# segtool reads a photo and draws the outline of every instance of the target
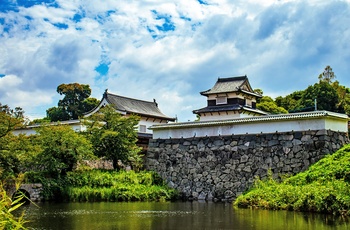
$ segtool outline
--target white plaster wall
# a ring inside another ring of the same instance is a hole
[[[150,127],[154,125],[160,124],[163,123],[163,124],[167,122],[166,121],[162,121],[162,123],[160,119],[158,119],[154,120],[153,118],[149,118],[148,120],[145,118],[141,118],[138,125],[138,132],[140,132],[140,125],[145,125],[146,127],[146,133],[148,133],[152,134],[153,132],[152,130],[148,129]]]
[[[242,118],[253,117],[253,115],[252,114],[244,113],[245,112],[241,113],[228,112],[228,114],[225,113],[227,112],[221,112],[220,115],[216,112],[212,115],[209,113],[204,116],[203,114],[200,118],[200,121],[213,121],[229,119]]]
[[[241,123],[225,125],[220,125],[188,127],[177,128],[157,129],[153,129],[153,138],[155,139],[159,138],[163,139],[174,138],[187,138],[191,137],[227,135],[251,134],[266,133],[283,132],[298,131],[317,130],[330,129],[334,131],[347,132],[348,130],[347,120],[328,119],[324,118],[320,118],[316,119],[287,120],[283,121],[265,121],[253,122]]]
[[[12,133],[15,135],[23,134],[28,135],[26,136],[37,134],[36,129],[40,127],[38,126],[34,126],[36,127],[29,127],[29,128],[13,130]],[[85,131],[86,129],[86,127],[79,123],[76,123],[72,124],[61,124],[64,125],[69,125],[74,131],[78,132]]]
[[[36,134],[36,131],[33,129],[21,129],[17,130],[13,130],[12,132],[15,136],[16,135],[24,134],[30,136],[28,135],[32,135]]]
[[[346,125],[346,131],[344,131],[344,121],[342,120],[337,120],[328,118],[327,120],[326,118],[326,123],[325,125],[326,129],[331,129],[329,130],[337,131],[348,132],[348,125]]]

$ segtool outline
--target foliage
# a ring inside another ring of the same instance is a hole
[[[23,159],[24,154],[22,150],[24,147],[20,140],[24,138],[22,136],[15,137],[12,133],[14,129],[22,127],[25,121],[24,117],[24,113],[22,109],[18,107],[15,108],[15,110],[11,109],[6,105],[2,105],[0,102],[0,170],[3,170],[4,173],[1,174],[1,178],[12,176],[19,172],[20,163]]]
[[[338,109],[339,110],[343,109],[346,114],[350,114],[350,88],[348,88],[342,85],[337,81],[336,81],[332,83],[332,86],[336,91],[338,95],[339,101],[337,105],[336,105]]]
[[[76,132],[68,126],[62,125],[52,126],[54,125],[48,125],[42,126],[38,129],[38,141],[42,149],[42,150],[38,155],[39,164],[41,169],[47,171],[52,177],[56,177],[64,175],[68,172],[73,170],[74,165],[80,160],[86,158],[90,158],[93,156],[92,149],[90,142],[82,135]]]
[[[3,181],[0,181],[0,229],[10,230],[15,229],[27,229],[23,226],[27,221],[24,220],[23,216],[24,213],[18,217],[13,214],[19,207],[23,205],[22,201],[24,197],[24,195],[22,194],[18,196],[13,199],[9,197],[5,189],[5,185]],[[1,170],[0,173],[1,175]]]
[[[311,211],[336,214],[341,215],[350,215],[350,145],[346,145],[335,153],[327,156],[312,166],[306,171],[286,179],[280,183],[276,182],[271,176],[265,181],[257,180],[253,188],[245,194],[237,198],[234,204],[240,207],[255,207],[271,209],[283,209],[301,211]]]
[[[46,110],[47,116],[48,119],[53,122],[60,121],[70,120],[70,117],[67,111],[63,110],[65,109],[61,107],[52,107]]]
[[[320,82],[325,82],[329,84],[331,84],[336,77],[331,67],[328,65],[327,67],[326,65],[324,72],[320,74],[318,78]]]
[[[264,111],[269,113],[274,114],[288,113],[289,112],[282,107],[279,107],[272,98],[267,96],[263,96],[260,100],[261,101],[257,104],[257,108]]]
[[[90,171],[77,171],[68,174],[66,178],[66,187],[64,196],[65,196],[67,200],[74,201],[144,201],[167,200],[174,199],[177,195],[176,191],[167,187],[163,182],[159,183],[159,180],[157,174],[150,172],[142,172],[136,173],[133,171],[107,171],[94,170]]]
[[[35,119],[29,122],[29,125],[40,124],[46,124],[51,122],[51,121],[48,117],[44,117],[44,118]],[[54,106],[53,108],[55,108]]]
[[[290,94],[285,97],[280,96],[276,98],[276,104],[279,106],[284,108],[288,111],[295,111],[302,107],[301,102],[302,102],[301,100],[303,93],[303,91],[296,91]]]
[[[16,128],[22,127],[24,124],[24,112],[20,107],[16,107],[13,111],[8,105],[2,105],[0,102],[0,138],[4,137],[5,136],[9,133]]]
[[[99,102],[96,98],[89,98],[91,94],[91,90],[89,85],[80,84],[76,83],[72,83],[70,84],[62,84],[57,87],[57,91],[60,95],[64,95],[63,99],[59,100],[58,107],[52,107],[47,110],[47,117],[52,121],[61,121],[74,119],[78,119],[83,113],[91,110],[97,106]]]
[[[6,138],[2,138],[0,141],[3,141],[6,148],[1,151],[0,158],[0,166],[4,171],[1,179],[17,177],[18,174],[22,172],[31,168],[32,166],[38,151],[40,151],[40,147],[33,142],[35,137],[33,136],[26,136],[22,134],[17,136],[11,134],[7,134]]]
[[[144,201],[169,200],[176,199],[178,194],[177,194],[176,190],[169,188],[160,177],[159,175],[154,172],[146,171],[139,172],[122,170],[118,171],[110,170],[85,170],[83,171],[78,171],[68,172],[66,176],[54,179],[45,177],[42,173],[32,172],[26,174],[27,181],[41,183],[43,184],[43,190],[42,194],[45,200],[68,201]]]
[[[334,81],[336,77],[330,66],[326,66],[325,71],[318,76],[319,82],[309,86],[304,90],[294,92],[284,97],[280,96],[276,98],[276,104],[284,108],[290,112],[294,112],[313,111],[315,108],[315,98],[316,100],[318,110],[325,110],[342,113],[350,114],[350,89],[340,84],[338,81]]]
[[[337,112],[341,112],[337,106],[337,105],[339,101],[338,96],[336,91],[328,82],[324,81],[320,81],[320,82],[308,87],[304,92],[301,99],[302,103],[301,105],[305,108],[309,107],[313,108],[314,104],[314,100],[316,99],[317,105],[317,109],[320,110],[324,110]]]
[[[106,158],[113,161],[113,165],[115,169],[119,169],[122,167],[118,163],[119,160],[122,164],[128,164],[134,162],[140,162],[140,157],[139,153],[141,149],[136,145],[137,139],[137,134],[135,127],[139,121],[139,117],[133,115],[129,116],[124,116],[117,112],[110,106],[106,106],[96,113],[86,119],[84,123],[87,127],[87,131],[86,133],[93,146],[94,152],[97,156]]]

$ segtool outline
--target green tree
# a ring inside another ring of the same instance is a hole
[[[7,105],[2,105],[0,102],[0,138],[5,136],[9,133],[16,128],[19,128],[23,126],[25,122],[24,116],[24,112],[21,107],[17,107],[13,110]]]
[[[49,173],[53,177],[65,176],[67,172],[72,171],[74,167],[80,160],[84,159],[88,159],[93,157],[92,147],[90,142],[83,135],[78,133],[74,131],[71,127],[63,125],[48,125],[38,128],[38,140],[42,150],[38,155],[39,165],[40,168]]]
[[[84,120],[84,123],[87,127],[87,134],[92,143],[95,155],[111,160],[115,169],[119,169],[122,167],[117,163],[119,161],[124,164],[130,164],[133,162],[140,162],[140,157],[138,154],[141,149],[136,144],[137,140],[137,133],[135,129],[139,121],[139,117],[133,115],[131,116],[124,116],[117,112],[110,106],[106,106],[96,113]]]
[[[320,74],[318,78],[320,82],[323,81],[329,83],[327,84],[331,84],[336,77],[331,67],[328,65],[327,67],[326,65],[324,72]]]
[[[264,111],[269,113],[271,114],[275,114],[288,113],[288,111],[282,107],[279,107],[276,103],[272,98],[267,96],[263,96],[260,100],[259,104],[258,102],[257,104],[257,108]]]
[[[64,95],[63,99],[59,100],[58,107],[52,107],[47,110],[47,117],[49,117],[51,121],[60,121],[74,119],[78,119],[83,113],[91,110],[96,107],[99,102],[96,98],[89,98],[91,94],[91,90],[89,85],[87,85],[76,83],[72,83],[70,84],[62,84],[57,87],[57,91],[60,95]]]
[[[347,114],[350,114],[350,90],[349,88],[342,85],[337,81],[336,81],[331,84],[332,86],[336,91],[338,95],[339,102],[337,105],[337,109],[339,112],[343,112]]]
[[[0,104],[0,171],[4,172],[0,175],[3,177],[13,177],[20,172],[19,171],[21,159],[23,155],[19,155],[18,152],[21,148],[20,139],[21,137],[14,136],[11,132],[15,129],[23,126],[25,121],[24,116],[24,112],[21,108],[17,107],[13,110],[9,106]]]
[[[51,107],[46,111],[48,119],[53,122],[59,121],[63,121],[71,119],[67,111],[65,111],[63,107]]]
[[[294,111],[299,109],[302,107],[301,103],[301,99],[304,92],[305,91],[296,91],[284,97],[280,96],[276,98],[275,103],[276,101],[277,106],[282,107],[288,111]]]
[[[338,112],[337,103],[338,105],[339,101],[338,95],[335,89],[326,81],[320,81],[320,82],[308,87],[304,92],[302,98],[301,97],[302,104],[304,108],[310,107],[312,108],[315,104],[315,98],[316,100],[317,106],[317,110],[325,110],[329,111]]]
[[[263,94],[263,90],[258,88],[256,89],[254,89],[254,93],[258,94],[262,96]],[[256,100],[257,103],[260,103],[261,99],[260,97],[257,97]]]

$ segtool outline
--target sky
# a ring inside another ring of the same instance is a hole
[[[56,106],[61,97],[56,91],[58,85],[71,83],[88,84],[92,90],[92,97],[101,99],[104,91],[128,97],[149,101],[156,99],[162,112],[169,117],[177,117],[179,121],[195,120],[195,116],[192,111],[206,106],[206,97],[200,95],[200,92],[210,89],[219,78],[247,75],[253,89],[261,88],[265,96],[275,97],[287,95],[297,90],[303,90],[318,81],[318,76],[327,65],[331,66],[340,84],[350,87],[350,0],[307,0],[179,0],[175,1],[163,0],[105,0],[97,1],[75,0],[0,0],[0,103],[8,105],[12,108],[21,107],[29,119],[46,117],[46,109]]]

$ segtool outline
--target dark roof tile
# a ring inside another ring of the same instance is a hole
[[[152,117],[164,119],[172,121],[176,120],[173,118],[168,117],[162,113],[158,107],[158,105],[155,100],[153,101],[147,101],[136,99],[121,96],[113,94],[107,92],[103,95],[109,103],[116,109],[120,111],[128,113],[133,114],[143,115]]]

